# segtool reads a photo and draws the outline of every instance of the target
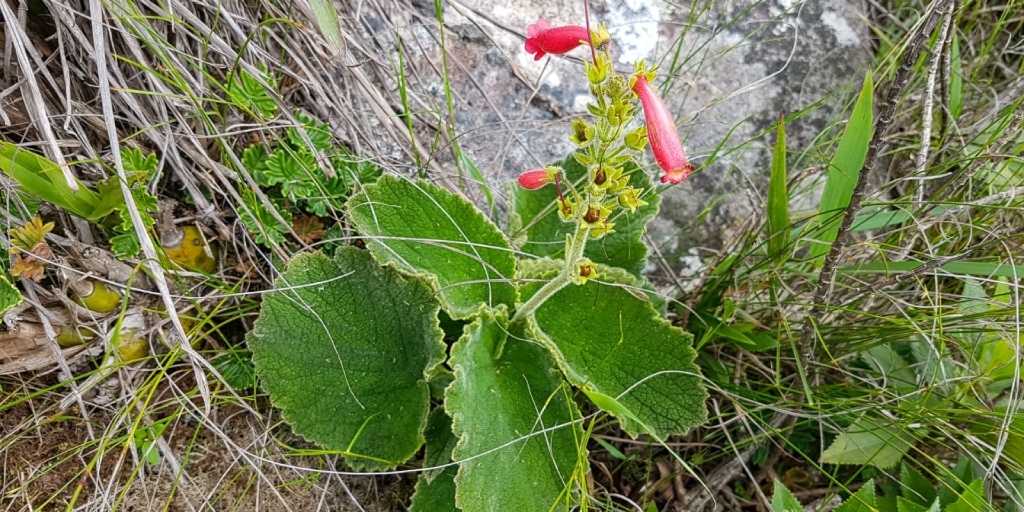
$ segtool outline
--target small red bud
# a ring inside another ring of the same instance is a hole
[[[537,169],[522,173],[518,178],[518,182],[521,187],[528,190],[534,190],[542,187],[551,181],[549,174],[545,169]]]
[[[607,178],[605,171],[603,169],[599,169],[595,174],[594,183],[597,185],[601,185],[605,183]]]

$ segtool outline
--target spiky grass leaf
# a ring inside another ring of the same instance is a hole
[[[873,88],[872,77],[869,72],[865,77],[860,94],[835,154],[828,167],[828,174],[818,212],[818,229],[814,237],[816,240],[812,245],[809,257],[815,259],[823,257],[837,237],[844,209],[850,204],[861,170],[864,165],[873,128]]]

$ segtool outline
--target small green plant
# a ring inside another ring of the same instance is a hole
[[[942,470],[943,479],[937,485],[909,464],[904,463],[898,475],[893,475],[898,485],[882,485],[883,496],[877,494],[874,480],[869,480],[855,493],[850,496],[835,510],[839,512],[867,512],[881,510],[897,510],[901,512],[981,512],[997,510],[986,498],[983,478],[975,476],[970,463],[964,458],[956,467]],[[802,512],[806,510],[781,481],[775,481],[771,512]]]
[[[77,181],[77,190],[73,190],[68,184],[61,170],[55,162],[5,141],[0,141],[0,169],[15,179],[25,192],[50,202],[77,216],[96,223],[110,231],[112,251],[120,257],[134,257],[140,252],[140,246],[118,178],[111,178],[98,183],[95,190]],[[157,200],[146,188],[157,165],[156,155],[146,155],[138,148],[126,148],[120,152],[125,174],[125,178],[133,200],[137,206],[146,229],[151,229],[155,222],[151,215],[157,210]]]
[[[437,469],[422,473],[413,502],[413,510],[546,510],[587,500],[586,434],[577,401],[584,396],[614,418],[633,436],[648,435],[658,442],[701,425],[706,419],[705,394],[690,337],[662,317],[663,303],[648,296],[650,286],[640,274],[648,255],[640,236],[659,206],[649,179],[636,163],[649,140],[667,183],[679,183],[692,171],[668,111],[653,89],[654,71],[640,62],[632,76],[617,75],[607,50],[608,35],[603,26],[592,32],[583,27],[550,28],[542,21],[531,27],[527,49],[535,53],[564,53],[591,39],[594,59],[585,67],[595,101],[589,106],[594,120],[575,120],[571,138],[580,148],[562,163],[523,173],[514,192],[508,234],[502,233],[480,210],[460,196],[430,183],[385,176],[353,193],[344,205],[348,221],[364,240],[368,251],[346,245],[330,256],[318,252],[295,256],[276,283],[277,292],[266,296],[248,342],[261,383],[297,433],[341,454],[356,469],[390,469],[406,462],[426,443],[426,463]],[[313,160],[289,137],[269,155],[253,148],[248,158],[257,181],[280,188],[282,199],[314,206],[304,195],[320,188]],[[645,125],[633,123],[638,101],[644,106]],[[445,330],[458,340],[447,348]],[[522,248],[514,251],[509,236]]]
[[[260,244],[282,243],[291,226],[280,223],[271,211],[271,206],[285,222],[292,222],[295,216],[305,213],[324,218],[341,207],[357,183],[372,183],[381,173],[380,168],[372,163],[358,159],[334,143],[328,126],[301,112],[296,112],[296,117],[302,124],[301,128],[291,127],[285,133],[284,137],[273,144],[269,150],[264,144],[253,144],[242,150],[241,163],[251,174],[256,184],[266,191],[270,202],[269,208],[251,189],[243,188],[241,193],[246,209],[240,209],[239,217],[254,235],[254,240]],[[321,157],[325,158],[334,176],[329,177],[319,161]]]

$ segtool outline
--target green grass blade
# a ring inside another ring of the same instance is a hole
[[[960,57],[960,51],[957,37],[953,36],[949,56],[950,62],[949,91],[949,104],[950,117],[955,120],[959,117],[963,109],[962,64]]]
[[[864,165],[873,126],[872,102],[873,98],[872,74],[868,73],[850,119],[834,156],[829,165],[829,170],[818,213],[819,231],[809,256],[813,260],[821,257],[826,253],[837,236],[844,209],[849,205],[861,170]]]
[[[77,192],[70,190],[58,164],[44,157],[5,141],[0,141],[0,169],[12,177],[27,192],[66,210],[71,213],[83,218],[88,218],[99,203],[99,196],[92,190],[80,184]]]
[[[969,275],[987,277],[1002,277],[1010,279],[1018,279],[1024,276],[1024,265],[1013,265],[996,262],[966,261],[954,261],[941,266],[941,270],[954,275]],[[890,274],[895,273],[910,272],[924,265],[926,263],[910,261],[902,261],[900,262],[888,262],[870,263],[841,267],[838,272],[844,275],[856,275],[872,273],[883,273]]]
[[[776,259],[776,263],[780,264],[786,259],[783,252],[788,245],[789,227],[788,197],[787,182],[785,117],[780,113],[777,128],[777,138],[773,153],[767,203],[768,217],[768,240],[769,256]]]
[[[483,174],[471,159],[463,153],[460,153],[460,157],[462,161],[463,166],[468,172],[472,179],[478,183],[480,188],[485,195],[489,208],[489,213],[493,216],[496,211],[493,195],[486,178]]]

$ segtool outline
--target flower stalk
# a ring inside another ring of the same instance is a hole
[[[598,267],[585,256],[587,241],[615,233],[612,215],[619,210],[633,211],[647,204],[643,199],[644,190],[630,185],[625,165],[641,157],[650,140],[657,161],[666,173],[661,182],[676,184],[694,169],[686,160],[670,113],[649,84],[655,74],[641,62],[632,76],[628,77],[617,74],[608,51],[606,28],[600,23],[593,32],[587,27],[551,27],[542,20],[531,26],[526,48],[538,58],[543,55],[568,52],[580,44],[591,42],[593,62],[584,62],[593,100],[587,107],[593,120],[578,118],[572,122],[572,133],[569,138],[578,148],[572,156],[587,169],[585,184],[579,191],[569,179],[563,180],[572,195],[563,197],[559,177],[565,177],[563,169],[550,167],[527,172],[519,177],[520,186],[531,191],[553,181],[558,189],[558,214],[562,221],[576,226],[572,235],[568,235],[561,270],[518,308],[511,321],[515,322],[530,317],[545,301],[570,284],[581,285],[598,276]],[[633,126],[638,100],[644,107],[646,125]]]

